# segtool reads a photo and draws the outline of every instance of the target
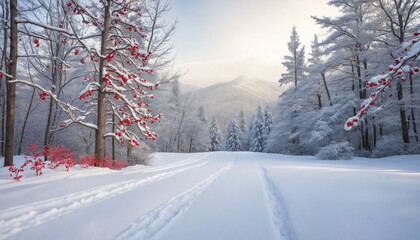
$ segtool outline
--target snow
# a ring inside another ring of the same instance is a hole
[[[18,182],[10,178],[7,168],[0,168],[0,239],[204,239],[416,239],[420,234],[420,202],[420,155],[396,156],[379,159],[356,158],[352,160],[332,161],[320,161],[311,156],[291,156],[275,154],[240,152],[211,152],[190,154],[154,153],[150,166],[131,166],[120,171],[98,168],[83,169],[77,166],[67,172],[63,169],[45,170],[43,175],[38,177],[30,170],[25,170],[23,179]],[[16,156],[15,161],[18,166],[24,161],[23,156]]]

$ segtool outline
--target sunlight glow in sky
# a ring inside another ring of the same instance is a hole
[[[196,0],[172,0],[172,18],[177,18],[179,23],[174,36],[176,63],[183,70],[190,70],[181,80],[182,82],[199,86],[207,86],[218,82],[231,80],[241,74],[258,77],[270,81],[278,81],[283,70],[281,63],[284,55],[288,53],[287,48],[292,26],[296,25],[301,41],[306,46],[306,57],[310,50],[310,45],[315,33],[323,32],[310,17],[314,16],[332,16],[337,15],[337,10],[327,5],[328,0]]]

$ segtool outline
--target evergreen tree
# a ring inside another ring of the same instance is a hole
[[[239,127],[243,135],[244,134],[246,133],[247,123],[244,111],[242,110],[241,110],[239,118]]]
[[[270,134],[274,124],[273,125],[273,120],[271,110],[268,104],[266,104],[264,111],[263,121],[264,125],[265,134],[268,135]]]
[[[266,141],[265,135],[264,132],[265,132],[264,128],[263,113],[261,106],[258,106],[257,111],[257,113],[253,122],[250,134],[250,149],[248,150],[255,152],[261,152],[265,149]]]
[[[284,56],[284,62],[281,63],[285,66],[287,72],[282,74],[279,81],[280,85],[291,82],[294,82],[295,87],[298,83],[298,81],[302,80],[304,77],[305,68],[304,64],[304,52],[305,54],[304,46],[300,48],[301,44],[295,26],[293,26],[292,31],[290,38],[290,42],[288,42],[288,48],[290,55]]]
[[[241,131],[240,129],[234,120],[231,120],[229,124],[227,129],[226,144],[226,151],[239,151],[243,150],[241,140],[242,136],[241,135]]]
[[[210,135],[210,139],[208,151],[220,151],[221,149],[221,139],[219,131],[215,118],[214,117],[210,126],[210,132],[209,130]]]
[[[242,138],[241,137],[242,148],[243,150],[248,149],[249,149],[248,142],[248,134],[247,130],[248,126],[248,122],[246,118],[245,114],[243,110],[241,110],[239,117],[239,127],[241,132]]]

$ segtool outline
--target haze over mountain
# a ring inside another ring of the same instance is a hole
[[[279,87],[278,83],[268,81],[254,77],[249,77],[242,75],[228,82],[219,83],[192,91],[192,93],[199,102],[199,105],[203,106],[209,118],[213,115],[218,117],[222,124],[227,121],[229,117],[237,117],[242,108],[247,115],[251,115],[259,104],[264,105],[268,103],[273,106],[277,100],[278,96],[288,87],[286,86]],[[225,119],[220,118],[223,115]]]

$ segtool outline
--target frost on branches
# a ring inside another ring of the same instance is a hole
[[[266,137],[265,133],[264,120],[263,111],[260,105],[259,105],[257,109],[257,113],[255,119],[254,119],[252,128],[250,132],[250,149],[248,150],[255,152],[263,152],[266,147]]]
[[[213,117],[213,120],[210,126],[210,132],[209,130],[210,137],[209,135],[210,139],[209,144],[208,151],[220,151],[221,149],[221,139],[219,131],[216,120]]]
[[[117,0],[108,0],[86,6],[80,2],[72,0],[67,3],[68,11],[78,15],[80,22],[99,34],[88,39],[102,41],[100,50],[95,48],[95,41],[88,41],[78,38],[82,46],[79,50],[81,59],[94,65],[96,73],[88,79],[91,83],[81,94],[81,98],[92,99],[91,92],[96,90],[98,99],[98,128],[103,128],[99,120],[103,112],[103,101],[107,102],[105,112],[107,116],[106,125],[115,125],[115,132],[103,134],[103,137],[114,137],[122,144],[127,143],[131,146],[138,146],[141,140],[130,126],[135,126],[139,133],[147,140],[155,140],[157,136],[148,126],[160,120],[161,115],[152,116],[152,111],[149,107],[148,101],[153,98],[153,91],[160,85],[151,81],[153,70],[144,66],[152,53],[143,50],[146,36],[142,27],[141,17],[142,13],[141,2],[137,1]],[[87,104],[92,104],[88,99]]]
[[[366,88],[370,88],[374,90],[367,99],[363,101],[361,106],[356,115],[347,120],[344,126],[345,130],[351,130],[355,126],[357,126],[361,118],[366,115],[367,111],[371,108],[377,110],[384,108],[381,104],[385,99],[393,96],[393,94],[388,91],[394,86],[397,81],[405,82],[407,78],[419,72],[419,68],[412,65],[415,60],[417,60],[420,54],[420,36],[419,32],[416,32],[413,39],[409,42],[402,43],[402,48],[404,49],[405,55],[395,59],[394,65],[390,65],[388,71],[371,78],[366,84]]]
[[[60,124],[60,128],[66,127],[73,123],[78,123],[97,131],[96,143],[101,145],[104,150],[104,137],[113,137],[123,144],[127,143],[131,146],[138,146],[142,140],[155,140],[158,136],[149,127],[160,120],[161,114],[153,115],[148,103],[153,97],[153,92],[160,85],[154,81],[155,77],[152,69],[145,66],[152,53],[144,50],[147,38],[147,29],[143,29],[142,14],[144,2],[133,0],[98,0],[89,2],[78,0],[65,0],[63,5],[68,29],[64,28],[62,22],[57,26],[51,26],[25,19],[18,19],[19,23],[30,24],[47,29],[63,33],[66,38],[62,43],[77,42],[72,47],[74,57],[78,58],[77,65],[92,69],[92,73],[84,77],[83,81],[87,82],[87,86],[78,96],[80,104],[85,104],[85,108],[81,107],[76,107],[66,102],[59,100],[55,94],[36,84],[20,80],[14,82],[24,83],[40,90],[40,98],[44,100],[49,97],[53,98],[64,111],[69,115],[70,119],[64,121]],[[34,38],[34,43],[37,48],[43,39]],[[89,122],[92,118],[87,117],[92,114],[96,116],[96,123]],[[69,69],[75,71],[69,63],[63,63]],[[98,156],[103,155],[103,151],[95,149]],[[105,131],[114,125],[112,133]]]
[[[242,137],[241,135],[241,131],[239,127],[234,120],[231,120],[228,126],[227,130],[226,143],[226,148],[225,146],[226,151],[241,151],[243,150],[241,141]]]

